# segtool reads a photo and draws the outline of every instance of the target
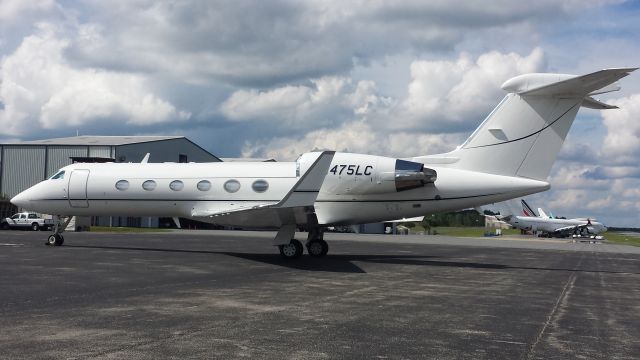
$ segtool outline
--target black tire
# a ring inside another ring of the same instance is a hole
[[[279,245],[280,254],[286,259],[295,259],[300,257],[304,253],[304,248],[301,242],[295,239],[292,239],[289,244]]]
[[[31,224],[31,230],[34,231],[38,231],[40,230],[40,226],[39,224],[34,222],[34,223]]]
[[[9,230],[10,228],[9,224],[5,222],[3,222],[0,226],[2,230]]]
[[[50,246],[60,246],[64,243],[64,239],[61,235],[57,234],[53,234],[49,236],[46,244]]]
[[[326,241],[319,239],[315,239],[307,243],[307,251],[311,257],[322,257],[326,255],[328,251],[328,245]]]

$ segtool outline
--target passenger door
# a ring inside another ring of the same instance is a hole
[[[73,170],[70,175],[69,179],[68,188],[68,196],[69,202],[71,207],[81,208],[85,208],[89,207],[87,195],[87,186],[89,174],[89,170]]]

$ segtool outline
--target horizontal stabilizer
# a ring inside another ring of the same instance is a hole
[[[619,107],[618,106],[606,104],[597,100],[592,97],[586,97],[583,102],[582,105],[584,107],[600,110],[612,109],[616,109]]]
[[[607,86],[628,75],[638,68],[619,68],[615,69],[606,69],[585,75],[573,77],[568,79],[545,85],[525,91],[519,92],[520,95],[538,95],[560,97],[583,97],[592,94],[600,94],[606,92],[619,90],[619,86],[615,86],[606,88]]]

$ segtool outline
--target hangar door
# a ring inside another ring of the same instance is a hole
[[[87,196],[87,183],[89,175],[89,170],[73,170],[70,176],[68,186],[68,196],[69,202],[71,207],[75,207],[86,208],[89,206]]]

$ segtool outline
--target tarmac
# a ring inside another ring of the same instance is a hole
[[[272,232],[188,231],[161,233],[65,233],[65,244],[60,247],[44,246],[46,232],[0,231],[0,358],[7,359],[118,359],[199,358],[320,359],[637,359],[640,355],[640,248],[619,245],[571,243],[565,241],[525,238],[499,239],[491,238],[465,239],[442,236],[410,236],[326,234],[331,249],[325,258],[304,257],[291,261],[283,260],[271,243]]]

